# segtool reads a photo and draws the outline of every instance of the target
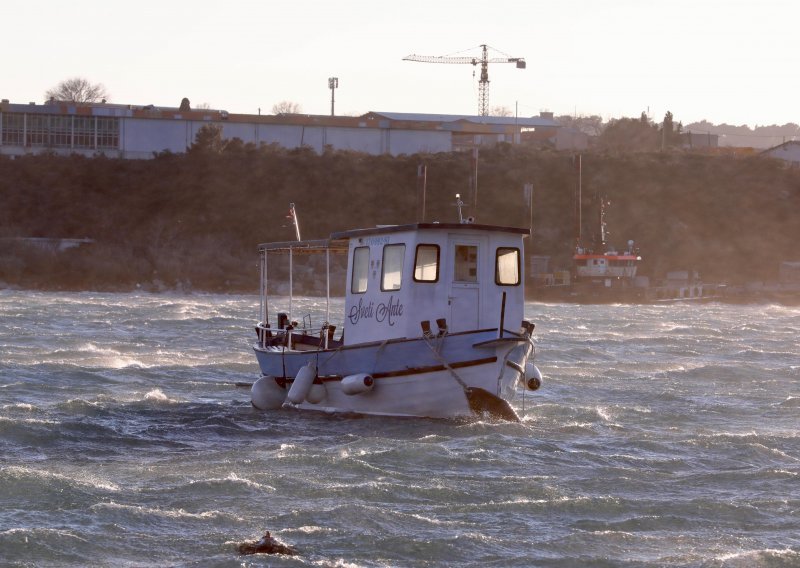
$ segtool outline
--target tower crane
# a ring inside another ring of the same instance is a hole
[[[480,64],[481,68],[481,73],[479,83],[479,111],[481,116],[487,116],[489,103],[489,86],[488,63],[515,63],[517,68],[522,69],[526,69],[526,63],[524,58],[514,57],[494,57],[490,59],[488,55],[488,46],[485,44],[481,44],[481,57],[458,56],[460,57],[446,56],[425,56],[413,54],[403,58],[403,60],[420,62],[433,63],[468,64],[475,66]]]

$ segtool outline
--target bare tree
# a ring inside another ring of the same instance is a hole
[[[274,104],[272,108],[272,112],[274,115],[285,114],[298,114],[302,112],[301,106],[297,103],[285,100],[278,103]]]
[[[508,117],[515,116],[511,109],[505,106],[494,106],[490,112],[490,116],[503,117]]]
[[[81,103],[106,102],[110,97],[104,85],[100,83],[92,84],[87,79],[80,77],[74,77],[62,81],[55,87],[46,91],[45,96],[46,101],[54,100]]]

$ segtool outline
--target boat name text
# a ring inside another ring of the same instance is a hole
[[[384,237],[367,237],[363,239],[364,243],[369,246],[384,245],[389,244],[390,240],[390,237],[386,236]]]
[[[361,319],[373,319],[379,323],[388,323],[389,326],[395,326],[395,319],[403,316],[403,305],[391,295],[386,303],[382,302],[375,305],[375,301],[371,301],[367,304],[363,303],[363,298],[360,298],[358,304],[351,307],[348,317],[351,324],[356,325]]]

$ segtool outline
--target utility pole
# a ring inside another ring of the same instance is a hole
[[[423,164],[419,164],[417,172],[417,184],[418,222],[425,222],[426,212],[426,198],[427,176],[427,166]]]
[[[526,183],[523,187],[524,198],[529,210],[529,226],[531,242],[533,238],[533,197],[534,187],[532,183]]]
[[[331,116],[334,116],[334,110],[335,96],[334,98],[335,89],[338,88],[338,77],[330,77],[328,80],[328,85],[331,92]]]

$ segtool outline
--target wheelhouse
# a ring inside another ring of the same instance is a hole
[[[267,253],[288,253],[290,286],[292,290],[292,256],[300,254],[319,253],[327,255],[348,253],[347,278],[345,287],[344,344],[349,345],[373,341],[418,337],[426,333],[454,333],[482,329],[499,329],[507,322],[509,328],[517,329],[524,316],[524,286],[523,238],[530,233],[527,229],[460,223],[417,223],[407,225],[385,226],[334,233],[329,239],[262,244],[261,322],[268,322],[269,309]]]
[[[529,231],[522,229],[466,224],[418,224],[349,231],[332,235],[332,239],[349,239],[349,248],[345,311],[346,343],[361,343],[378,337],[389,339],[419,336],[426,325],[434,326],[432,332],[447,330],[449,333],[499,327],[502,317],[517,327],[524,313],[523,237]]]

